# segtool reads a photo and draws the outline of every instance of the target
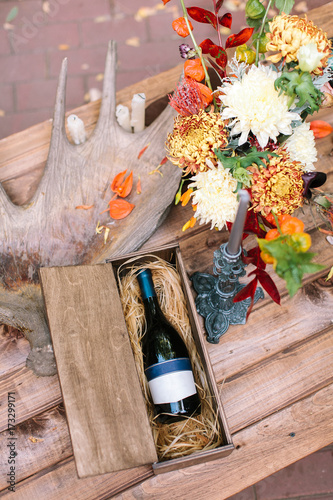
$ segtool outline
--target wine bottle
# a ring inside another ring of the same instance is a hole
[[[200,400],[195,385],[189,356],[185,345],[178,333],[165,317],[160,308],[154,287],[150,269],[143,269],[138,272],[137,276],[145,309],[146,331],[142,339],[142,348],[145,372],[148,382],[158,422],[169,423],[200,413]]]

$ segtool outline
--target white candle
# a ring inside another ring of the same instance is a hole
[[[145,103],[146,97],[144,93],[140,93],[134,95],[132,99],[132,104],[131,125],[135,132],[140,132],[144,130],[145,126]]]
[[[248,206],[250,199],[250,194],[245,190],[240,190],[239,193],[240,200],[235,220],[232,227],[229,241],[226,248],[226,252],[230,255],[237,255],[240,251],[243,233],[247,212]]]
[[[130,114],[129,109],[128,107],[121,104],[118,104],[116,108],[116,118],[119,125],[127,131],[131,133],[132,129],[130,121]]]
[[[71,137],[76,145],[80,144],[85,142],[86,138],[86,135],[84,123],[79,117],[73,114],[72,114],[68,116],[67,121],[68,130]]]

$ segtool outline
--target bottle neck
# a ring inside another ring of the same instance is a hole
[[[153,322],[155,318],[161,315],[161,311],[156,295],[152,278],[151,269],[142,269],[137,275],[138,282],[140,287],[142,297],[145,309],[145,313],[147,324],[147,328]]]
[[[151,324],[153,324],[156,319],[157,318],[161,317],[161,311],[156,295],[154,296],[148,297],[142,301],[144,305],[145,311],[145,315],[147,326],[148,329]]]

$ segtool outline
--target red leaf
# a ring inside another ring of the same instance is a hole
[[[264,289],[276,303],[280,305],[280,295],[276,286],[274,282],[267,272],[263,270],[259,269],[258,269],[256,274],[260,283]]]
[[[244,261],[248,266],[248,264],[252,264],[258,268],[259,269],[265,269],[266,265],[262,260],[260,256],[260,249],[258,245],[251,249],[247,252],[247,256],[244,257]]]
[[[219,11],[221,7],[224,2],[224,0],[218,0],[217,4],[216,5],[216,12],[217,12]]]
[[[260,238],[264,238],[266,233],[260,226],[259,223],[258,218],[258,214],[256,213],[252,210],[248,210],[246,219],[244,227],[244,233],[253,233],[260,237]]]
[[[225,68],[223,69],[218,66],[212,59],[208,58],[209,61],[212,66],[221,77],[222,79],[225,78],[226,74]]]
[[[254,295],[257,285],[257,277],[256,277],[237,293],[233,300],[233,302],[239,302],[244,300],[247,298],[254,297]]]
[[[225,69],[227,62],[227,56],[226,52],[224,48],[215,44],[209,39],[206,39],[202,42],[201,42],[200,46],[202,50],[203,54],[208,54],[212,56],[212,57],[216,59],[216,64],[222,68],[223,69]]]
[[[219,18],[219,24],[222,26],[229,28],[231,28],[232,22],[232,15],[231,13],[227,13],[220,17]]]
[[[211,47],[215,45],[210,39],[205,39],[198,45],[201,47],[203,54],[208,54]]]
[[[254,28],[243,28],[245,29],[241,30],[238,34],[229,36],[226,41],[226,48],[230,48],[245,44],[251,37],[254,30]]]
[[[216,30],[217,23],[216,20],[216,16],[211,12],[205,9],[198,7],[191,7],[187,9],[187,11],[190,17],[196,21],[202,23],[207,23],[211,24]]]

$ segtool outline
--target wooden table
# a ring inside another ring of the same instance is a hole
[[[227,458],[154,477],[150,465],[127,471],[84,479],[77,478],[65,414],[63,409],[58,377],[38,378],[24,366],[29,347],[25,338],[0,337],[0,395],[3,405],[0,409],[1,440],[0,453],[0,497],[20,499],[80,499],[133,498],[162,500],[179,499],[197,499],[222,500],[327,445],[333,441],[333,312],[333,281],[326,283],[320,277],[327,275],[326,271],[306,279],[303,289],[291,300],[281,280],[276,281],[282,297],[282,306],[278,306],[267,297],[256,305],[246,325],[230,327],[217,345],[207,345],[236,450]],[[0,179],[15,201],[22,204],[29,199],[41,176],[48,148],[50,121],[0,141]],[[213,251],[227,238],[226,233],[218,233],[200,225],[182,234],[181,227],[189,217],[190,208],[173,207],[164,223],[143,247],[148,248],[175,241],[179,241],[188,274],[197,270],[212,272]],[[9,391],[16,391],[17,482],[15,495],[8,491],[6,481],[8,449],[6,400]],[[178,68],[140,83],[140,88],[153,101],[173,88],[180,72]],[[332,135],[317,142],[319,153],[318,169],[329,173],[325,189],[333,192]],[[314,250],[328,270],[333,264],[333,249],[314,227],[310,218],[305,214],[307,229],[311,232]],[[310,12],[308,17],[333,36],[333,2]],[[76,110],[91,130],[98,114],[99,103],[92,103]],[[133,86],[118,93],[119,102],[126,103],[139,86]],[[333,124],[333,112],[329,110],[320,112],[320,117]]]

